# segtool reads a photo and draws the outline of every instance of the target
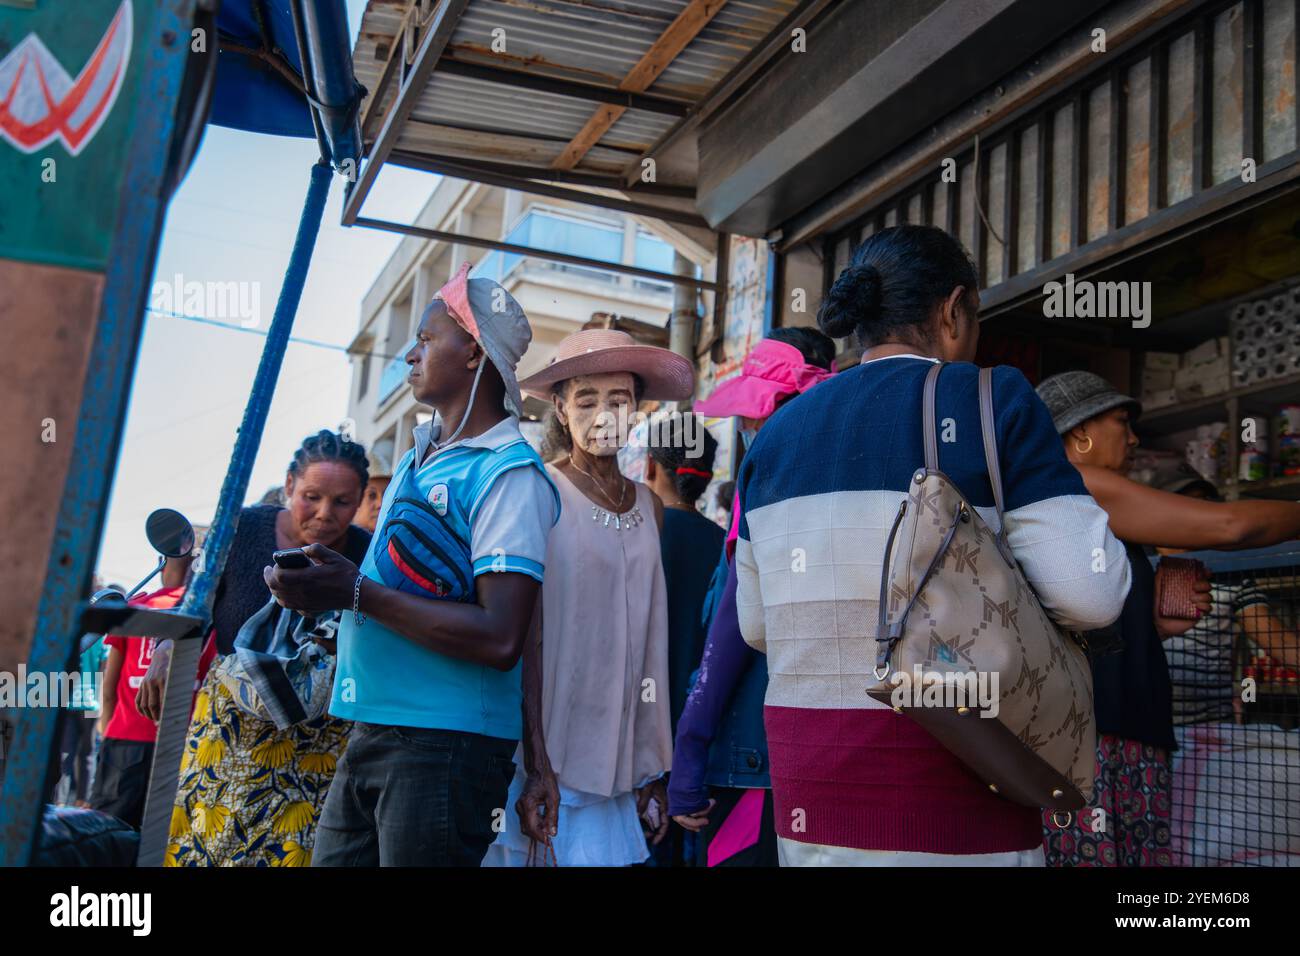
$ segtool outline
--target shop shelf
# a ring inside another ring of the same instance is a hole
[[[1221,419],[1226,415],[1229,399],[1239,399],[1243,413],[1272,415],[1278,406],[1290,403],[1300,403],[1300,374],[1231,389],[1208,397],[1180,402],[1144,413],[1138,422],[1137,429],[1141,434],[1173,433]]]
[[[1226,392],[1204,398],[1178,402],[1143,413],[1136,425],[1136,430],[1142,435],[1175,433],[1215,421],[1225,420],[1227,413],[1227,399],[1231,393]]]
[[[1293,475],[1248,482],[1237,482],[1235,486],[1239,497],[1252,498],[1262,498],[1300,501],[1300,475]]]

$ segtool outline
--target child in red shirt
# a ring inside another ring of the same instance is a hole
[[[110,635],[103,640],[110,653],[105,666],[99,730],[103,738],[99,747],[91,807],[109,813],[137,828],[141,825],[157,733],[157,724],[137,711],[136,699],[141,682],[149,666],[156,642],[153,638]],[[163,588],[130,599],[129,605],[163,609],[177,606],[184,594],[184,586],[191,558],[168,558],[162,573]]]

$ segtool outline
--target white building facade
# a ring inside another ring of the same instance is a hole
[[[495,278],[519,301],[529,318],[534,338],[517,371],[521,379],[547,364],[557,343],[601,312],[665,328],[673,307],[673,287],[670,283],[536,258],[410,236],[404,237],[362,301],[360,328],[349,349],[354,369],[348,407],[357,438],[372,452],[372,468],[378,473],[391,468],[411,445],[411,428],[432,416],[430,409],[415,402],[406,384],[405,359],[421,315],[436,290],[468,259],[475,264],[471,276]],[[619,212],[529,195],[513,190],[443,178],[414,222],[421,228],[501,240],[514,244],[670,273],[674,270],[674,246],[644,222]]]

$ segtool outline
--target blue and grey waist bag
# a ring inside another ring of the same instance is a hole
[[[403,478],[383,524],[377,531],[372,556],[383,584],[393,589],[426,597],[470,602],[475,596],[473,566],[469,546],[420,494],[408,470]]]

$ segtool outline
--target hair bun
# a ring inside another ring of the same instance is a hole
[[[874,265],[867,263],[847,266],[837,277],[819,310],[818,319],[819,326],[828,335],[835,338],[848,336],[861,326],[872,324],[879,317],[882,295],[882,277]]]

